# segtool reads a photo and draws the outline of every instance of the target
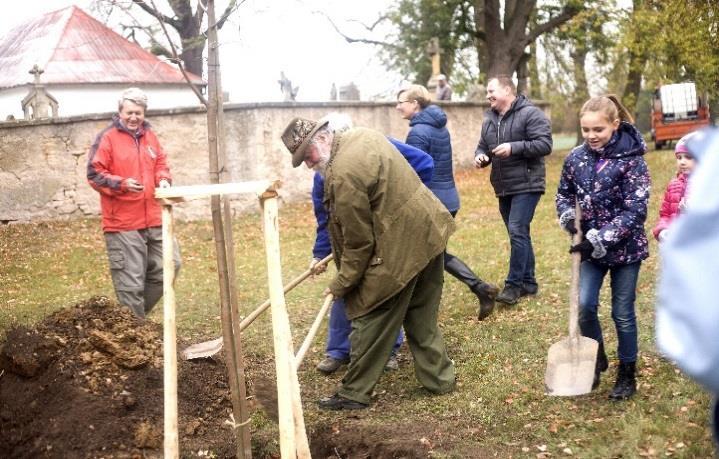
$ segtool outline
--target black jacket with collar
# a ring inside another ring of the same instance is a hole
[[[491,158],[492,169],[490,177],[495,193],[499,197],[531,192],[544,192],[546,187],[544,157],[552,152],[551,124],[541,109],[532,104],[524,95],[519,95],[501,119],[497,112],[491,109],[486,112],[482,127],[479,143],[474,156],[484,153]],[[506,142],[511,145],[511,155],[505,159],[496,157],[491,153],[495,147]]]

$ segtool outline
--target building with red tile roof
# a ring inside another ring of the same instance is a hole
[[[37,65],[42,71],[40,83],[59,103],[59,117],[92,113],[104,113],[116,110],[116,100],[123,89],[133,86],[142,88],[148,95],[150,109],[196,106],[200,103],[177,67],[166,62],[123,37],[78,7],[73,6],[45,14],[16,27],[0,39],[0,121],[11,115],[22,119],[22,101],[33,88],[34,75],[29,72]],[[198,75],[189,74],[192,82],[204,89],[205,84]]]

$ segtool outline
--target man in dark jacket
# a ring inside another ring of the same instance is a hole
[[[437,319],[443,284],[443,252],[450,234],[456,229],[452,217],[429,189],[422,184],[416,173],[394,146],[379,132],[363,128],[355,128],[336,133],[324,123],[296,117],[285,129],[281,139],[291,154],[294,168],[303,163],[324,175],[324,206],[329,212],[328,228],[337,271],[326,292],[345,300],[347,316],[352,322],[350,362],[340,388],[335,394],[319,401],[320,409],[362,409],[369,405],[373,389],[391,353],[399,328],[403,325],[413,357],[417,379],[431,393],[447,393],[455,388],[454,365],[448,357]]]
[[[495,300],[508,304],[516,304],[520,297],[537,293],[538,287],[535,275],[535,261],[530,232],[530,225],[540,198],[545,191],[545,174],[544,156],[549,155],[552,149],[551,126],[547,117],[523,95],[517,95],[515,85],[509,76],[499,76],[490,79],[487,86],[487,98],[491,108],[485,114],[478,146],[475,153],[475,165],[480,169],[492,164],[490,179],[499,203],[499,209],[510,237],[511,251],[508,273],[503,290]]]

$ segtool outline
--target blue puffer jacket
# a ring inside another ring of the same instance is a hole
[[[447,117],[440,107],[433,105],[429,105],[413,117],[409,122],[410,130],[406,139],[406,143],[428,153],[434,161],[434,171],[431,183],[428,186],[450,212],[457,212],[460,207],[459,197],[455,185],[453,174],[452,150],[449,131],[446,127]]]
[[[615,266],[633,263],[648,257],[648,243],[644,227],[651,184],[649,172],[643,155],[646,151],[646,145],[639,131],[631,124],[622,122],[607,144],[601,150],[591,150],[586,143],[574,148],[565,160],[556,198],[556,206],[561,226],[575,216],[575,198],[579,201],[582,213],[581,224],[582,231],[594,247],[591,261],[604,266]]]

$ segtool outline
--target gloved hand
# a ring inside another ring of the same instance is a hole
[[[579,244],[572,245],[569,250],[569,253],[574,253],[579,252],[581,255],[581,260],[584,261],[590,259],[594,248],[590,241],[584,238]]]
[[[576,225],[576,221],[573,217],[565,222],[563,226],[564,230],[568,232],[571,236],[577,233]]]

